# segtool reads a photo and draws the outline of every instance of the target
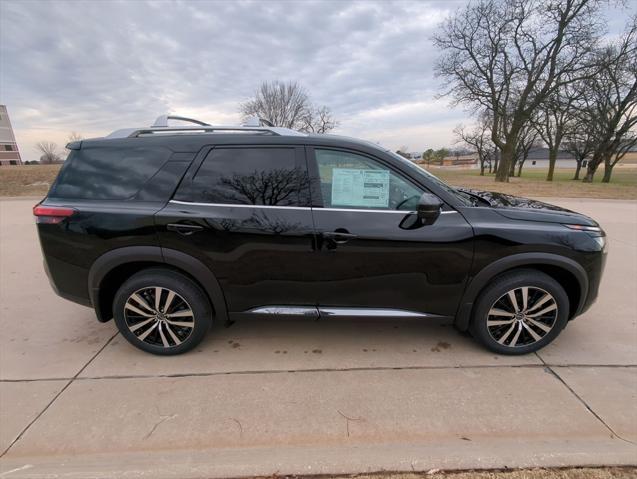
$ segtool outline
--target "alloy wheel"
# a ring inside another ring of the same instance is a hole
[[[514,348],[528,346],[541,340],[554,328],[558,315],[558,309],[556,300],[551,294],[541,288],[525,286],[510,290],[493,303],[487,314],[487,328],[491,337],[501,345]]]
[[[167,288],[156,286],[142,288],[129,295],[124,307],[124,314],[127,326],[131,333],[139,340],[151,345],[167,348],[179,346],[193,333],[195,317],[192,309],[185,299],[175,292]]]

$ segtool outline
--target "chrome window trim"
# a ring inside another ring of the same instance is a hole
[[[229,208],[251,208],[274,209],[310,210],[316,211],[355,212],[370,212],[381,213],[400,214],[404,215],[411,214],[415,214],[418,212],[411,210],[391,210],[369,209],[332,208],[314,207],[279,206],[277,205],[260,205],[238,204],[224,204],[216,203],[194,202],[190,202],[178,200],[170,200],[169,203],[185,205],[222,207]],[[441,211],[441,214],[446,214],[459,213],[454,210],[448,211]]]
[[[251,208],[274,209],[283,209],[306,210],[311,210],[311,207],[282,206],[272,205],[261,205],[239,204],[222,204],[216,203],[194,202],[189,202],[177,200],[170,200],[169,203],[179,204],[183,205],[206,206],[220,207],[231,208]]]

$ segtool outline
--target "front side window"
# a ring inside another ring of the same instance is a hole
[[[323,206],[327,208],[352,208],[394,210],[414,210],[423,191],[380,163],[365,156],[343,151],[315,149],[315,156],[319,174]]]
[[[222,204],[280,206],[310,206],[309,180],[304,163],[298,160],[295,148],[290,147],[262,148],[253,147],[249,148],[216,148],[210,151],[189,185],[185,185],[174,197],[178,200]]]

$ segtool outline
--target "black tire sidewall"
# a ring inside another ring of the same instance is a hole
[[[138,348],[147,352],[159,355],[174,355],[183,353],[192,349],[201,341],[209,329],[212,317],[210,304],[206,295],[197,284],[185,276],[174,271],[163,269],[149,269],[137,273],[124,282],[115,295],[113,303],[113,313],[115,322],[120,332],[129,343]],[[146,343],[138,339],[129,329],[126,323],[124,307],[131,294],[143,288],[153,286],[165,287],[174,291],[185,299],[190,306],[194,314],[194,325],[193,330],[189,337],[179,345],[167,348]]]
[[[560,333],[568,322],[570,305],[568,296],[561,285],[551,277],[540,271],[522,270],[520,271],[507,273],[497,278],[488,286],[481,293],[475,307],[470,329],[474,337],[490,350],[499,354],[512,355],[521,355],[534,352],[551,343]],[[525,286],[541,288],[551,294],[557,303],[558,315],[552,330],[539,341],[526,346],[514,348],[499,344],[490,334],[487,328],[487,316],[488,312],[497,299],[511,290]]]

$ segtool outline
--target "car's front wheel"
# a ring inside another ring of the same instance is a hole
[[[534,270],[518,270],[502,274],[483,290],[475,306],[471,329],[473,336],[489,349],[500,354],[518,355],[537,351],[554,340],[568,322],[569,310],[569,299],[564,289],[556,280],[544,273]]]
[[[125,281],[116,294],[113,303],[114,318],[120,333],[133,345],[147,352],[162,355],[171,355],[183,353],[195,347],[204,337],[211,323],[211,308],[208,298],[198,285],[184,275],[174,271],[158,268],[153,268],[138,272]]]

